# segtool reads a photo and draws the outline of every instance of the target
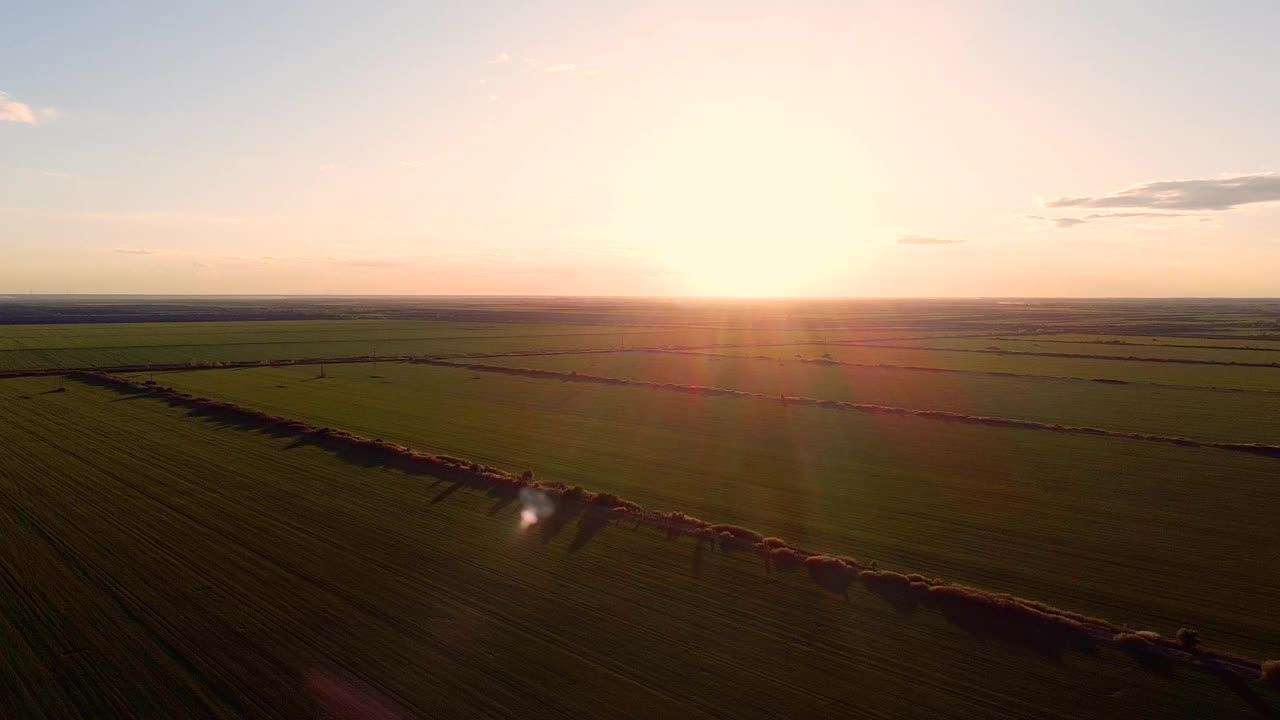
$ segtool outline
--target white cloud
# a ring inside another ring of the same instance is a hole
[[[121,254],[136,255],[149,255],[154,254],[155,251],[149,249],[137,248],[115,248],[114,252]]]
[[[491,64],[502,64],[506,63],[510,61],[510,55],[505,52],[499,52],[488,62]]]
[[[574,70],[576,66],[572,64],[561,63],[543,68],[544,72],[552,73],[569,71]]]
[[[595,76],[599,75],[603,72],[598,69],[593,69],[589,70],[584,70],[581,74],[585,76]]]
[[[1228,210],[1244,204],[1280,201],[1280,174],[1269,172],[1201,179],[1157,181],[1142,183],[1118,191],[1094,196],[1061,197],[1045,201],[1041,204],[1047,208],[1146,208],[1158,210]]]
[[[957,244],[966,242],[965,240],[941,238],[937,237],[924,236],[913,234],[903,234],[898,237],[896,243],[907,245],[944,245]]]
[[[63,113],[55,108],[33,108],[27,104],[16,100],[4,92],[0,90],[0,122],[13,122],[34,125],[61,117]]]

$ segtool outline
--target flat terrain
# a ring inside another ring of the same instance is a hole
[[[1280,488],[1274,481],[1280,460],[1225,451],[776,404],[772,402],[509,376],[451,368],[387,363],[333,367],[325,380],[310,366],[156,374],[159,382],[201,395],[228,400],[282,415],[518,470],[531,467],[541,477],[615,493],[657,510],[675,509],[717,521],[737,523],[820,550],[841,553],[1018,594],[1168,634],[1183,625],[1195,625],[1217,646],[1265,656],[1280,644],[1280,525],[1274,523]]]
[[[0,704],[24,718],[104,717],[676,717],[1054,718],[1099,717],[1253,717],[1247,702],[1208,676],[1182,669],[1167,677],[1149,673],[1115,651],[1055,658],[977,638],[927,610],[904,614],[857,588],[846,599],[827,593],[800,575],[766,575],[755,561],[665,540],[652,531],[609,526],[590,535],[572,521],[557,532],[516,530],[516,507],[421,476],[350,465],[319,449],[187,416],[150,398],[132,399],[75,382],[60,394],[50,379],[0,381],[7,422],[0,426],[0,603]],[[1251,701],[1276,703],[1260,687]]]
[[[166,364],[204,365],[223,362],[247,362],[346,357],[420,355],[455,355],[527,351],[549,351],[765,342],[769,343],[839,339],[909,338],[916,333],[905,330],[849,330],[688,328],[653,326],[564,325],[386,320],[294,321],[88,324],[0,326],[0,371]]]
[[[1018,336],[1017,340],[1070,345],[1078,344],[1119,343],[1156,347],[1187,346],[1233,349],[1254,349],[1280,352],[1280,340],[1235,337],[1231,338],[1195,336],[1191,337],[1166,336],[1160,337],[1150,337],[1139,335],[1097,335],[1058,334],[1054,335],[1034,335]],[[998,340],[1001,336],[992,336]]]
[[[1257,346],[1253,349],[1245,349],[1241,342],[1232,347],[1212,346],[1192,347],[1170,346],[1174,343],[1120,344],[1101,342],[1054,342],[1051,338],[1032,339],[1010,338],[958,338],[950,337],[909,341],[896,340],[876,342],[880,344],[945,350],[952,349],[1007,352],[1014,353],[1087,355],[1100,357],[1133,358],[1223,363],[1276,364],[1280,370],[1280,349]],[[1198,344],[1192,339],[1186,339],[1183,344]]]
[[[890,365],[1042,376],[1118,380],[1133,383],[1178,385],[1275,392],[1280,391],[1280,368],[1206,365],[1149,362],[1108,358],[1080,358],[970,352],[953,350],[808,343],[804,344],[714,349],[715,353],[767,358],[779,360],[828,357],[841,362],[874,365]]]
[[[1280,443],[1280,393],[1228,391],[1187,386],[1135,386],[1032,376],[996,376],[977,373],[932,372],[879,366],[866,367],[816,364],[789,359],[775,362],[749,358],[646,352],[624,352],[484,358],[482,364],[666,383],[726,388],[777,396],[782,395],[955,412],[970,415],[997,417],[1227,442]]]
[[[1280,444],[1280,368],[1151,361],[1280,362],[1280,302],[1264,300],[742,300],[563,298],[148,298],[0,296],[0,372],[157,365],[192,366],[133,376],[284,417],[522,472],[786,539],[797,546],[1018,595],[1171,637],[1179,627],[1198,627],[1206,647],[1264,660],[1280,657],[1280,459],[1245,452],[778,402],[785,395],[1217,441]],[[845,597],[817,586],[804,571],[768,573],[759,558],[575,510],[521,531],[519,500],[376,464],[376,454],[324,450],[282,430],[193,414],[151,396],[50,376],[0,379],[0,717],[310,718],[509,717],[1199,718],[1275,716],[1280,695],[1256,682],[1219,680],[1182,661],[1165,670],[1105,646],[1095,654],[1029,646],[1023,625],[887,600],[855,582]],[[333,364],[325,359],[412,355],[565,373],[559,379],[390,361]],[[723,397],[573,379],[568,373],[748,391],[765,397]]]

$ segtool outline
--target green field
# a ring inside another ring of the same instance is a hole
[[[1054,342],[1046,339],[976,338],[940,338],[904,342],[899,340],[882,341],[884,345],[914,347],[943,350],[949,349],[994,350],[1017,353],[1062,353],[1103,357],[1160,359],[1261,364],[1280,364],[1280,349],[1251,350],[1228,347],[1172,347],[1159,343],[1123,345],[1100,342],[1091,343],[1083,342],[1076,343]],[[1194,339],[1186,339],[1183,344],[1197,344]]]
[[[1156,347],[1166,346],[1194,346],[1208,348],[1243,349],[1255,349],[1280,352],[1280,341],[1273,340],[1241,338],[1188,337],[1172,336],[1150,337],[1138,335],[1093,335],[1062,334],[1058,335],[1037,335],[1019,336],[1016,340],[1028,340],[1054,346],[1064,346],[1065,350],[1074,344],[1093,344],[1115,342]]]
[[[727,388],[776,396],[782,395],[945,411],[971,415],[1024,419],[1053,424],[1073,425],[1226,442],[1280,442],[1273,418],[1280,417],[1280,393],[1258,393],[1171,386],[1133,386],[1029,376],[996,376],[973,373],[931,372],[893,368],[827,365],[794,361],[768,362],[756,359],[689,354],[624,352],[484,358],[482,364],[677,384]]]
[[[1118,380],[1133,383],[1179,385],[1273,392],[1280,391],[1280,368],[1223,366],[1149,362],[1104,358],[1069,358],[924,349],[906,349],[862,345],[814,344],[802,344],[714,349],[714,353],[782,360],[828,356],[836,361],[872,365],[890,365],[986,372],[1002,372],[1026,375]]]
[[[666,541],[652,531],[609,526],[588,536],[579,522],[549,535],[515,529],[516,507],[423,476],[352,466],[317,448],[196,419],[150,399],[122,400],[118,393],[73,383],[61,394],[48,379],[0,381],[7,422],[0,429],[0,639],[0,701],[26,718],[121,717],[459,717],[482,716],[673,717],[992,717],[1251,717],[1249,704],[1214,679],[1187,669],[1162,678],[1115,651],[1055,658],[977,638],[926,610],[905,615],[857,588],[846,600],[821,590],[800,575],[766,575],[754,559],[696,550],[692,541]]]
[[[1274,509],[1280,501],[1276,460],[1218,450],[1174,447],[1138,441],[991,427],[621,387],[526,378],[448,368],[384,363],[330,368],[328,379],[316,379],[316,368],[295,367],[157,374],[157,380],[197,394],[234,401],[273,413],[519,470],[532,467],[538,476],[617,493],[652,509],[678,509],[700,517],[744,525],[812,547],[1015,593],[1167,633],[1191,623],[1219,646],[1264,655],[1280,644],[1280,556],[1263,550],[1280,544]]]
[[[458,355],[478,353],[535,352],[586,349],[787,342],[844,339],[909,338],[920,333],[904,330],[851,330],[680,328],[654,326],[564,325],[386,320],[290,321],[0,326],[0,371],[101,367],[153,364],[199,364],[346,357],[420,355]]]

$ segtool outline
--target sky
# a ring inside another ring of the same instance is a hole
[[[459,294],[794,296],[1280,296],[1280,41],[1280,2],[1093,2],[607,2],[48,2],[0,6],[0,293]]]

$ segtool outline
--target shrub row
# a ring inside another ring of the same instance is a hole
[[[1056,647],[1091,648],[1091,633],[1113,632],[1117,646],[1142,650],[1180,647],[1152,632],[1131,632],[1106,621],[1005,594],[992,593],[919,575],[878,570],[875,563],[865,564],[853,558],[822,555],[791,546],[784,541],[737,525],[713,524],[681,512],[652,512],[610,493],[596,493],[562,483],[535,481],[531,470],[519,475],[453,456],[421,453],[400,445],[264,413],[232,403],[203,398],[169,388],[99,372],[78,372],[69,374],[83,381],[127,392],[150,394],[175,406],[277,432],[303,436],[319,445],[339,451],[359,451],[362,456],[404,469],[425,471],[492,492],[511,496],[526,488],[537,489],[560,503],[570,503],[607,512],[610,520],[630,520],[666,531],[670,539],[687,532],[702,542],[718,543],[722,550],[751,550],[764,560],[767,570],[790,573],[804,567],[812,581],[831,592],[844,593],[855,578],[869,590],[899,605],[923,605],[937,610],[964,627],[1013,637],[1032,636],[1039,642]],[[1256,661],[1205,652],[1202,656],[1227,661],[1239,667],[1260,667]],[[1260,665],[1267,682],[1280,682],[1280,661]],[[1179,633],[1179,642],[1186,647],[1185,633]]]
[[[488,490],[516,492],[523,488],[536,488],[554,499],[611,510],[619,507],[629,513],[642,513],[640,506],[609,493],[593,493],[576,486],[569,487],[561,483],[534,481],[531,473],[516,475],[503,470],[452,456],[418,452],[404,446],[327,427],[319,427],[227,402],[200,397],[171,388],[140,382],[100,372],[77,372],[72,376],[87,382],[129,392],[150,394],[172,405],[274,431],[304,436],[317,444],[341,451],[355,451],[388,464],[410,469],[441,473],[451,479],[465,481]]]

